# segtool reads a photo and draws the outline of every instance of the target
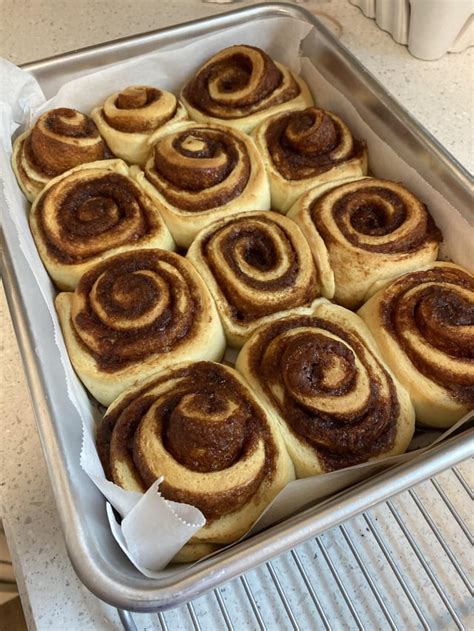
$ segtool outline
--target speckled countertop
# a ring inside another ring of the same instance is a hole
[[[120,627],[117,612],[91,595],[78,581],[68,560],[30,403],[16,343],[3,293],[0,302],[1,395],[0,414],[1,514],[11,549],[26,615],[31,628],[48,629],[107,629]],[[411,57],[405,48],[397,44],[345,0],[322,2],[309,0],[304,7],[320,14],[324,22],[339,36],[341,40],[408,110],[470,171],[474,172],[473,131],[473,96],[472,85],[473,49],[432,62],[422,62]],[[16,63],[26,62],[100,42],[161,27],[228,9],[229,5],[206,4],[195,0],[137,0],[133,3],[123,0],[38,0],[31,2],[0,0],[0,55]],[[175,618],[175,628],[189,628]],[[239,7],[253,3],[240,1]],[[207,628],[215,628],[210,619]],[[469,476],[467,465],[463,471]]]

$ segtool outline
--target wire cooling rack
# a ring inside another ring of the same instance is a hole
[[[474,469],[472,460],[468,460],[430,480],[426,481],[371,510],[205,595],[183,606],[155,614],[134,614],[118,611],[126,631],[161,629],[165,631],[254,630],[324,630],[360,629],[427,630],[474,629],[473,583],[473,501]]]

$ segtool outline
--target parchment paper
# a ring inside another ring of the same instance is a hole
[[[108,500],[107,513],[114,537],[135,566],[148,577],[159,577],[174,570],[165,567],[180,548],[205,522],[203,515],[194,507],[165,500],[159,493],[160,479],[143,495],[125,491],[105,479],[94,443],[95,424],[101,412],[85,391],[71,367],[53,305],[55,290],[40,260],[29,229],[27,218],[29,207],[18,186],[10,166],[11,150],[11,137],[30,125],[40,113],[55,107],[72,107],[87,113],[111,93],[131,84],[144,83],[170,90],[177,94],[181,86],[211,54],[233,43],[246,43],[262,47],[274,58],[301,73],[308,82],[319,105],[340,114],[358,137],[367,139],[371,166],[374,174],[403,182],[428,205],[445,238],[443,254],[472,269],[470,249],[473,233],[466,220],[439,194],[370,130],[349,102],[325,80],[308,59],[299,59],[301,39],[311,35],[309,24],[288,18],[269,18],[193,40],[189,45],[176,50],[171,47],[107,67],[74,80],[64,85],[53,99],[46,101],[39,86],[31,76],[4,60],[0,60],[0,162],[1,194],[4,199],[1,211],[9,213],[17,228],[21,247],[44,297],[54,323],[55,341],[61,354],[69,397],[83,419],[83,446],[80,464]],[[381,462],[361,465],[309,479],[292,482],[276,499],[252,530],[259,530],[309,505],[398,462],[412,458],[418,448],[445,437],[440,432],[432,431],[418,435],[411,447],[415,451]],[[120,523],[115,517],[112,505],[122,517]],[[231,353],[227,358],[231,363],[233,358]]]

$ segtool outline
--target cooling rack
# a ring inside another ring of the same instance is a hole
[[[244,630],[289,630],[390,629],[395,630],[474,629],[474,620],[472,571],[474,470],[472,460],[468,460],[331,530],[260,567],[185,605],[155,614],[135,614],[119,611],[124,628],[131,631],[148,629],[206,631],[211,629]]]

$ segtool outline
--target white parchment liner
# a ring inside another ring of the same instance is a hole
[[[367,139],[372,173],[376,175],[402,182],[426,203],[444,235],[443,255],[472,269],[471,251],[473,230],[461,215],[413,169],[401,160],[364,122],[349,101],[326,81],[309,60],[299,58],[300,43],[305,36],[313,36],[310,25],[290,18],[267,18],[250,24],[223,30],[217,34],[195,39],[187,46],[175,49],[169,48],[113,65],[66,83],[53,98],[47,101],[37,83],[31,76],[5,60],[0,60],[0,202],[3,195],[2,212],[7,212],[17,228],[20,247],[42,292],[52,318],[56,343],[61,354],[69,398],[83,419],[83,446],[81,454],[81,466],[108,500],[107,513],[114,537],[134,565],[148,577],[160,577],[172,570],[163,569],[182,546],[205,522],[203,515],[194,507],[165,500],[159,493],[160,479],[143,495],[126,491],[106,480],[95,447],[95,424],[100,415],[98,408],[92,403],[71,367],[53,305],[55,290],[40,260],[29,229],[27,218],[29,207],[18,186],[10,166],[12,136],[30,125],[40,113],[55,107],[72,107],[87,113],[110,94],[128,85],[142,83],[156,86],[178,93],[182,85],[209,56],[226,46],[237,43],[253,44],[263,48],[274,58],[302,74],[309,84],[318,105],[337,113],[347,122],[356,137]],[[444,433],[434,430],[418,435],[410,447],[409,453],[380,462],[359,465],[344,470],[290,483],[278,496],[253,528],[255,532],[394,464],[411,459],[420,449],[439,441],[452,431]],[[118,523],[111,506],[124,518]]]

